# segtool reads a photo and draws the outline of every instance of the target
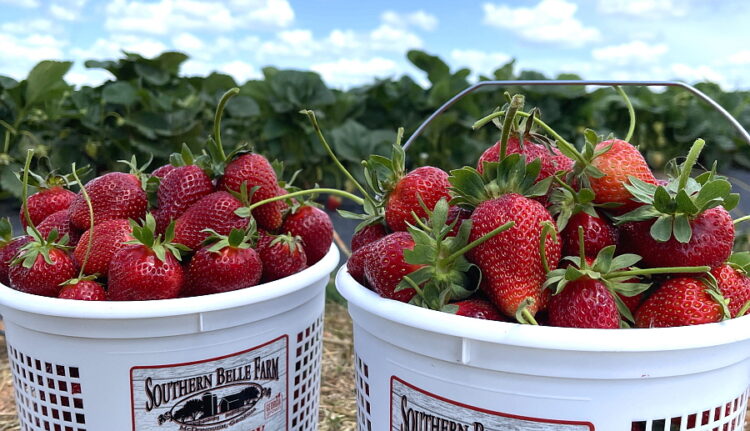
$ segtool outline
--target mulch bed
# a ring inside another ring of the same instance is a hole
[[[327,302],[325,319],[320,418],[319,431],[356,431],[356,412],[354,375],[352,362],[353,350],[351,321],[345,307],[335,302]],[[13,390],[4,339],[0,336],[0,431],[19,431],[19,426],[15,409]],[[746,421],[745,429],[750,431],[750,411]]]

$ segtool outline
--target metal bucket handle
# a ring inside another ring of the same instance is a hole
[[[404,150],[408,148],[432,121],[462,98],[480,88],[487,86],[559,86],[563,85],[586,86],[643,86],[680,87],[690,92],[707,103],[728,120],[745,140],[750,145],[750,135],[737,120],[715,101],[699,90],[688,84],[675,81],[598,81],[576,80],[503,80],[499,81],[481,81],[476,83],[460,92],[446,102],[434,112],[416,129],[403,146]]]

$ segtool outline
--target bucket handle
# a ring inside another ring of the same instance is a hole
[[[736,119],[720,105],[704,93],[689,84],[676,81],[627,81],[553,80],[501,80],[493,81],[479,81],[460,92],[447,101],[434,112],[416,129],[403,146],[404,150],[408,149],[416,138],[441,114],[465,96],[482,87],[489,86],[560,86],[564,85],[585,86],[642,86],[679,87],[688,91],[710,105],[731,123],[748,144],[750,144],[750,135]]]

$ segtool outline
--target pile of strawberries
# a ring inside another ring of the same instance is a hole
[[[225,104],[239,89],[228,91],[219,105],[214,132],[203,154],[195,159],[185,145],[182,152],[171,157],[169,165],[162,166],[147,175],[131,161],[131,173],[111,172],[89,180],[77,194],[66,187],[80,184],[75,166],[70,176],[50,175],[44,178],[29,173],[30,153],[23,173],[24,189],[29,182],[39,190],[23,201],[20,217],[28,235],[12,238],[9,219],[0,220],[0,282],[20,291],[45,296],[86,300],[151,300],[211,294],[244,288],[292,275],[319,261],[329,250],[333,237],[332,222],[325,212],[310,203],[294,200],[294,188],[278,179],[273,165],[261,154],[237,150],[226,156],[220,140],[220,118]]]
[[[390,158],[373,156],[363,163],[367,187],[357,184],[364,198],[364,214],[343,214],[362,220],[351,242],[352,254],[347,265],[350,276],[383,297],[446,312],[483,319],[516,321],[520,323],[583,328],[662,327],[702,324],[743,316],[750,307],[750,253],[732,253],[735,225],[729,213],[738,204],[739,196],[730,192],[731,184],[714,169],[691,176],[704,143],[698,139],[685,159],[669,163],[665,179],[656,178],[637,148],[624,139],[600,136],[586,129],[584,145],[578,149],[541,121],[538,110],[523,112],[524,96],[509,97],[506,107],[477,122],[475,128],[493,121],[501,131],[499,141],[480,156],[476,166],[447,171],[427,165],[406,173],[400,133]]]

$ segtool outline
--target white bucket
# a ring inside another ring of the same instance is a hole
[[[588,430],[616,431],[670,429],[670,424],[681,424],[673,429],[741,431],[743,427],[750,384],[750,316],[720,323],[678,328],[616,330],[578,329],[533,326],[480,320],[442,313],[383,298],[359,284],[342,267],[337,276],[336,287],[347,300],[354,325],[354,342],[359,430],[459,430],[476,431],[531,430],[559,431]]]
[[[313,430],[317,429],[325,288],[330,274],[339,262],[339,251],[333,246],[322,260],[304,271],[283,279],[245,289],[207,296],[143,302],[85,302],[33,296],[0,285],[0,310],[5,322],[8,353],[16,391],[16,403],[22,430],[47,431],[104,431]]]

